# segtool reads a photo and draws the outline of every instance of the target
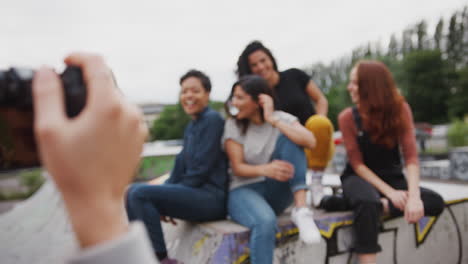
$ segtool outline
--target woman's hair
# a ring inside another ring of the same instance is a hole
[[[236,73],[238,77],[239,78],[245,75],[253,74],[252,73],[249,63],[249,56],[256,51],[260,50],[266,53],[268,57],[272,60],[274,70],[278,72],[278,69],[276,61],[273,55],[270,50],[263,45],[260,41],[255,40],[248,44],[239,57],[237,63],[237,68]]]
[[[272,97],[272,92],[267,81],[261,77],[256,75],[246,75],[242,77],[237,81],[233,84],[230,95],[225,103],[225,110],[229,117],[235,117],[231,113],[229,107],[234,94],[235,89],[238,85],[247,95],[251,96],[252,100],[258,103],[259,97],[260,94],[264,94],[268,95]],[[249,124],[249,119],[242,119],[235,122],[241,127],[243,135],[246,132]],[[260,106],[260,114],[263,122],[264,121],[263,110]]]
[[[202,72],[198,70],[193,69],[191,70],[190,70],[181,77],[180,78],[179,84],[181,85],[185,80],[191,77],[195,77],[195,78],[199,79],[203,87],[206,92],[210,93],[211,89],[211,84],[210,80],[208,76]]]
[[[359,111],[362,117],[364,129],[369,132],[372,142],[382,145],[388,148],[392,148],[397,144],[399,135],[405,124],[402,114],[404,99],[399,93],[391,73],[387,67],[382,63],[378,61],[361,61],[356,64],[357,70],[359,102]]]

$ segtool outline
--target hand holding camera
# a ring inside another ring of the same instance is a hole
[[[86,104],[81,113],[73,119],[66,116],[63,101],[63,90],[59,77],[51,70],[43,68],[36,73],[32,86],[34,106],[35,132],[42,162],[54,179],[62,194],[69,212],[72,224],[83,247],[95,244],[104,239],[110,239],[125,231],[127,220],[123,203],[124,190],[134,175],[139,162],[143,144],[148,132],[139,109],[125,100],[116,88],[112,73],[101,57],[88,54],[73,54],[64,61],[69,65],[76,65],[82,69],[84,82],[87,88],[87,97]]]

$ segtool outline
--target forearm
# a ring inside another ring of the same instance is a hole
[[[265,169],[266,171],[266,164],[256,165],[252,165],[245,163],[240,163],[242,164],[231,165],[232,168],[235,175],[240,177],[253,178],[262,176],[266,176]]]
[[[409,164],[406,166],[406,170],[408,185],[408,193],[410,198],[413,197],[420,197],[419,178],[420,174],[419,170],[419,166],[415,164]]]
[[[85,198],[81,197],[77,198],[64,197],[65,202],[72,226],[79,242],[81,248],[87,248],[115,238],[127,232],[128,228],[128,221],[127,219],[123,200],[102,198],[85,201]]]
[[[311,79],[308,84],[306,89],[307,93],[312,101],[314,102],[315,108],[317,114],[326,116],[328,112],[328,102],[326,98],[315,83]]]
[[[368,182],[373,186],[381,193],[385,196],[389,198],[390,193],[395,190],[389,185],[382,180],[373,172],[368,167],[363,164],[359,164],[355,169],[356,174]]]
[[[316,144],[316,140],[314,135],[308,130],[303,127],[299,124],[297,125],[289,124],[283,121],[279,120],[275,121],[272,125],[279,129],[281,133],[282,133],[293,142],[298,145],[303,147],[310,148],[310,149],[314,148]]]
[[[316,114],[320,115],[327,116],[328,112],[328,102],[325,97],[321,96],[319,100],[315,103],[315,106]]]

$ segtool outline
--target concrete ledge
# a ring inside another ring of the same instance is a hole
[[[385,220],[382,231],[379,236],[379,242],[384,250],[378,256],[378,263],[468,263],[468,199],[462,199],[447,202],[447,208],[440,217],[424,217],[416,224],[407,224],[402,217]],[[165,223],[164,228],[170,254],[187,263],[249,263],[249,251],[248,246],[249,232],[246,228],[229,221],[222,221],[199,224],[182,222],[176,227]],[[321,243],[313,245],[307,245],[298,240],[298,231],[287,215],[283,215],[278,219],[279,229],[274,256],[274,263],[352,263],[356,257],[352,253],[352,216],[350,212],[332,213],[325,213],[321,211],[316,211],[316,222],[320,229],[323,239]]]
[[[445,184],[437,182],[423,182],[422,185],[439,191],[447,202],[447,208],[439,218],[425,217],[414,225],[407,224],[402,218],[388,219],[384,222],[384,227],[379,236],[379,242],[385,250],[378,255],[378,263],[468,263],[468,201],[466,197],[468,186],[459,184]],[[51,182],[47,182],[35,195],[6,213],[0,215],[0,263],[14,264],[19,263],[52,264],[61,263],[78,249],[59,193]],[[227,220],[197,224],[178,220],[177,227],[164,223],[165,235],[170,255],[178,258],[186,263],[249,263],[249,230],[244,227]],[[298,240],[298,230],[289,219],[289,213],[279,217],[278,221],[280,229],[277,235],[277,246],[275,250],[275,263],[353,263],[355,257],[351,252],[352,242],[352,216],[350,212],[327,213],[320,211],[315,211],[315,220],[321,231],[323,239],[321,243],[313,245],[307,245]]]

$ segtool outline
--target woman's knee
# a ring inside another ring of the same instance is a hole
[[[293,142],[288,138],[282,134],[277,139],[274,152],[272,156],[273,159],[280,159],[288,161],[292,163],[297,166],[302,166],[302,164],[305,169],[307,163],[305,154],[304,149]]]
[[[424,203],[425,215],[432,216],[436,216],[440,215],[443,211],[445,207],[445,203],[442,197],[437,193],[430,191],[432,192],[424,193],[422,195],[423,201]]]
[[[157,191],[158,187],[159,186],[150,185],[143,183],[135,183],[137,184],[132,184],[129,188],[127,192],[127,202],[131,203],[135,203],[135,202],[139,203],[151,200],[153,202],[157,202],[158,196],[161,196],[156,194],[161,193]]]
[[[255,220],[253,225],[251,227],[252,229],[256,229],[256,232],[260,235],[269,236],[273,236],[276,234],[277,226],[277,220],[276,215],[272,215],[268,214],[269,215],[262,215]]]
[[[317,130],[326,131],[328,135],[329,133],[330,135],[333,133],[334,129],[332,122],[325,116],[321,115],[314,115],[310,117],[306,120],[305,126],[306,128],[311,131]]]
[[[380,200],[379,199],[367,198],[361,198],[350,202],[353,209],[356,212],[369,214],[367,213],[375,214],[373,213],[379,214],[382,209],[382,204]]]
[[[137,196],[141,191],[140,191],[143,184],[139,183],[137,183],[129,186],[126,193],[127,201],[128,202],[130,202],[135,201]]]

